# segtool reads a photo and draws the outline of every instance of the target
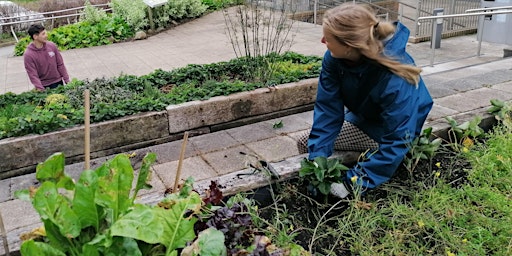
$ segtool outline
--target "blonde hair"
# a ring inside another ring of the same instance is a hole
[[[393,56],[386,56],[383,52],[383,45],[382,41],[395,32],[395,26],[389,22],[379,21],[371,8],[356,4],[350,3],[344,3],[325,12],[323,19],[323,26],[329,32],[340,42],[357,50],[366,57],[386,67],[395,74],[403,78],[411,84],[416,85],[419,83],[421,69],[413,65],[403,64],[393,59]]]

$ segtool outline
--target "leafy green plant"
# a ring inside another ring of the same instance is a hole
[[[148,25],[149,20],[146,15],[147,5],[141,0],[112,0],[110,4],[111,7],[115,16],[121,18],[134,30],[138,30],[143,28]]]
[[[407,170],[411,173],[415,170],[420,160],[430,160],[436,153],[440,146],[442,142],[441,138],[437,138],[433,140],[430,139],[432,135],[432,127],[423,130],[421,134],[411,142],[411,145],[409,145],[409,151],[407,155],[404,159],[404,164]]]
[[[127,155],[121,153],[95,170],[84,170],[76,184],[64,171],[64,154],[56,153],[48,158],[45,162],[38,165],[35,177],[42,183],[40,187],[16,192],[16,196],[31,202],[41,218],[46,236],[23,242],[21,249],[22,255],[40,255],[41,251],[54,255],[118,255],[124,252],[129,252],[133,255],[177,255],[176,250],[187,246],[187,242],[195,240],[194,225],[198,218],[186,216],[190,213],[195,213],[200,209],[202,201],[199,195],[191,190],[191,179],[179,193],[169,195],[157,207],[134,203],[139,190],[149,188],[150,166],[157,158],[153,152],[145,156],[138,176],[134,184],[134,173]],[[219,232],[208,230],[200,235],[200,245],[207,244],[208,248],[222,251],[223,244],[212,244],[210,240],[219,241]]]
[[[319,190],[322,194],[327,195],[329,194],[332,183],[340,182],[342,176],[349,168],[342,164],[339,160],[335,158],[318,157],[311,161],[305,158],[301,162],[301,167],[299,171],[299,177],[303,178],[308,181],[315,188]]]
[[[494,115],[497,120],[503,123],[503,125],[507,126],[508,127],[512,127],[512,104],[502,101],[496,99],[492,99],[490,102],[492,106],[488,109],[488,112],[493,115]]]
[[[445,117],[450,126],[450,130],[448,132],[448,136],[450,144],[454,150],[459,151],[463,150],[465,151],[474,144],[474,139],[480,138],[484,135],[484,131],[479,125],[482,119],[480,116],[476,116],[471,120],[465,122],[459,125],[456,120],[451,117]]]

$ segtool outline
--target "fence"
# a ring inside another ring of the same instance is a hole
[[[32,13],[25,15],[18,15],[10,17],[0,17],[0,31],[3,32],[4,27],[8,27],[13,36],[18,43],[18,39],[15,33],[28,27],[28,25],[33,23],[40,22],[44,24],[49,29],[56,27],[59,20],[64,20],[68,24],[74,23],[78,22],[79,18],[82,14],[82,12],[86,7],[84,6],[55,11],[40,13]],[[96,5],[92,5],[93,7],[100,8],[106,11],[111,11],[111,8],[109,8],[109,4],[98,4]],[[44,23],[49,20],[51,23]]]
[[[451,14],[462,13],[466,10],[480,7],[480,0],[310,0],[308,4],[313,13],[313,19],[315,24],[320,24],[321,16],[325,10],[346,2],[352,2],[368,4],[377,10],[379,15],[389,17],[390,20],[399,20],[407,26],[411,31],[411,42],[417,42],[426,41],[430,40],[432,29],[432,20],[423,20],[423,22],[419,22],[420,17],[430,16],[434,15],[433,10],[437,8],[444,8],[444,14]],[[443,37],[455,36],[457,35],[475,33],[478,25],[478,17],[473,16],[469,17],[459,17],[447,20],[443,24]]]

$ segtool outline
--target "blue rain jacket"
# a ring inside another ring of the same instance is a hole
[[[433,104],[432,99],[422,79],[417,86],[409,83],[399,76],[394,74],[385,67],[373,61],[367,59],[357,66],[351,66],[340,59],[333,58],[328,50],[324,55],[314,110],[314,121],[308,143],[309,160],[321,156],[328,157],[332,154],[335,140],[339,134],[344,120],[351,122],[379,144],[377,151],[366,153],[366,161],[358,163],[346,173],[344,181],[349,183],[351,177],[355,176],[359,177],[358,181],[365,187],[371,189],[389,180],[395,172],[409,150],[410,143],[421,133],[422,127]],[[397,21],[395,35],[384,44],[384,53],[403,63],[414,64],[414,60],[405,50],[410,31]]]

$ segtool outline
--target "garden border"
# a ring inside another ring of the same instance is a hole
[[[181,139],[185,131],[189,131],[189,136],[194,136],[240,126],[269,119],[311,110],[315,101],[318,78],[313,78],[267,88],[262,88],[250,91],[215,97],[202,101],[194,101],[170,106],[164,111],[142,113],[113,120],[91,124],[91,158],[97,158]],[[56,152],[63,152],[66,156],[66,164],[70,164],[83,161],[84,157],[84,140],[85,128],[83,124],[75,127],[39,135],[30,135],[0,140],[0,154],[4,160],[0,162],[0,180],[12,177],[35,172],[37,164],[44,161],[47,157]]]

